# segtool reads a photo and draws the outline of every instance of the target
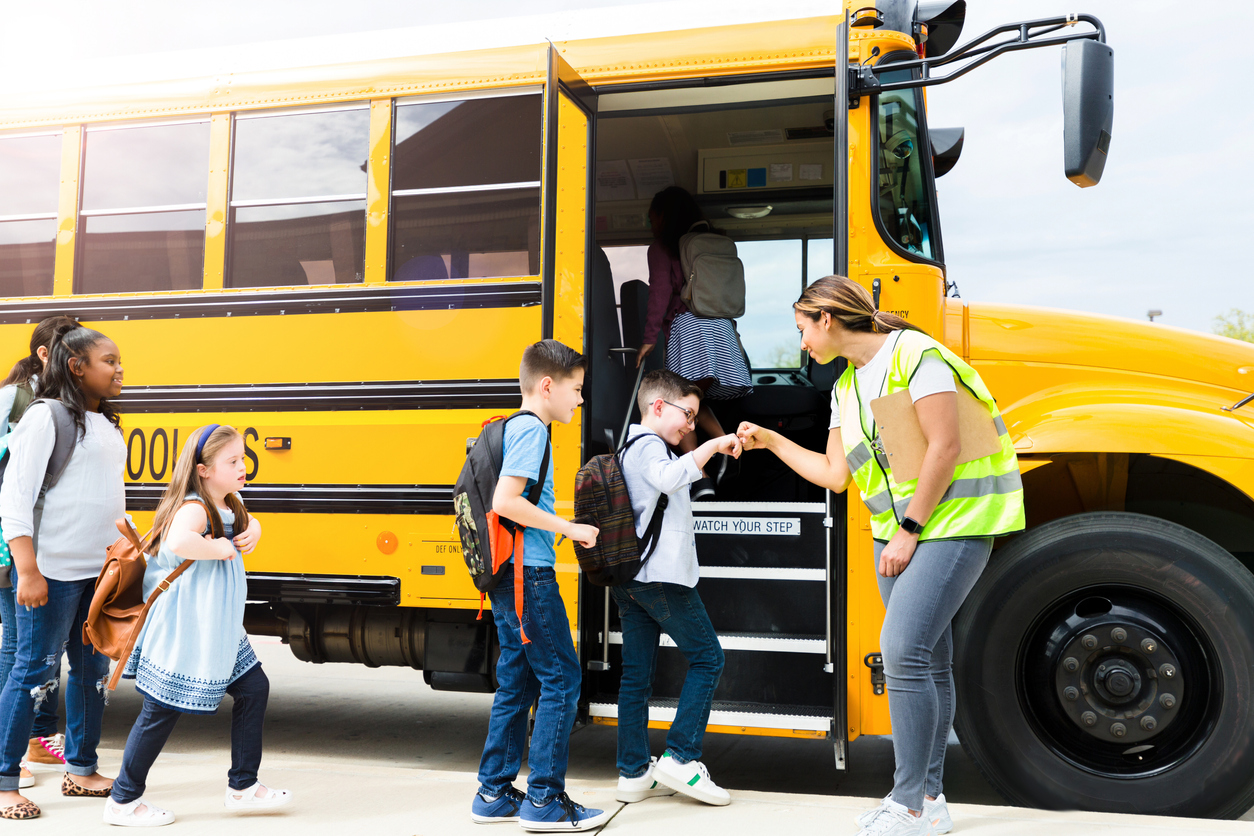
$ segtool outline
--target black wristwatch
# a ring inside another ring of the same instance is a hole
[[[900,528],[904,530],[908,533],[916,535],[920,534],[924,527],[924,525],[906,515],[900,523]]]

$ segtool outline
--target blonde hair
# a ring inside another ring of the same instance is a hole
[[[818,321],[823,313],[827,313],[844,328],[850,331],[883,334],[901,330],[920,330],[903,318],[877,309],[870,293],[858,283],[846,277],[832,275],[817,280],[807,287],[793,307],[797,311],[813,321]]]
[[[218,426],[215,430],[206,425],[192,432],[180,452],[169,483],[155,514],[153,528],[145,547],[145,553],[156,554],[176,514],[189,494],[195,494],[201,498],[207,511],[212,536],[216,538],[224,536],[224,527],[218,510],[209,499],[196,465],[201,463],[210,468],[217,457],[228,444],[242,437],[238,431],[228,426]],[[231,493],[223,499],[234,516],[234,529],[236,533],[242,532],[249,524],[249,516],[237,494]],[[204,432],[212,430],[205,442],[198,462],[197,447]]]

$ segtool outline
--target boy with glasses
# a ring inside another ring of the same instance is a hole
[[[645,376],[639,389],[640,424],[630,426],[628,439],[648,435],[623,453],[621,467],[631,498],[638,537],[643,533],[662,493],[669,497],[657,545],[633,580],[610,589],[621,615],[623,667],[619,695],[617,764],[620,775],[616,797],[621,802],[633,802],[678,791],[706,803],[720,806],[730,803],[730,795],[716,784],[699,760],[709,712],[725,660],[719,640],[695,588],[699,577],[689,485],[701,477],[701,469],[716,451],[738,457],[742,448],[734,433],[712,439],[678,458],[671,451],[694,427],[702,395],[700,388],[671,371],[657,370]],[[650,760],[647,729],[648,711],[660,633],[665,631],[688,660],[689,667],[662,758]]]

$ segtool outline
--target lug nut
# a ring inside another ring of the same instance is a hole
[[[1142,641],[1140,647],[1146,653],[1153,653],[1156,649],[1156,643],[1151,639],[1147,638]]]
[[[1127,631],[1121,627],[1116,627],[1111,632],[1111,638],[1116,642],[1121,643],[1127,639]]]
[[[1157,724],[1156,719],[1152,716],[1145,716],[1140,720],[1140,725],[1143,730],[1150,731],[1154,730]]]
[[[1098,642],[1096,637],[1090,634],[1086,634],[1081,641],[1082,646],[1087,649],[1091,650],[1096,647]]]
[[[1163,693],[1159,698],[1160,705],[1165,709],[1172,709],[1176,703],[1176,699],[1174,695],[1170,693]]]
[[[1078,660],[1073,657],[1068,657],[1063,661],[1063,665],[1066,670],[1070,672],[1074,672],[1078,670],[1079,664]]]
[[[1105,673],[1107,669],[1107,665],[1103,664],[1098,667],[1098,673]]]
[[[1064,691],[1064,695],[1067,700],[1074,701],[1078,699],[1079,695],[1079,690],[1073,686],[1068,686]]]
[[[1114,723],[1111,727],[1110,732],[1116,737],[1123,737],[1126,733],[1126,727],[1121,723]]]
[[[1090,711],[1086,711],[1081,716],[1081,720],[1085,726],[1091,727],[1095,725],[1097,721],[1096,713]]]
[[[1174,677],[1176,670],[1172,664],[1164,664],[1160,666],[1159,671],[1160,675],[1169,679]]]

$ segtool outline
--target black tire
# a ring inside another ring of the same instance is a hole
[[[1184,527],[1152,517],[1123,513],[1092,513],[1057,520],[1019,536],[996,553],[955,620],[956,727],[962,744],[990,784],[1012,803],[1032,807],[1220,818],[1238,818],[1254,805],[1254,575],[1214,542]],[[1115,694],[1115,668],[1124,671]]]

